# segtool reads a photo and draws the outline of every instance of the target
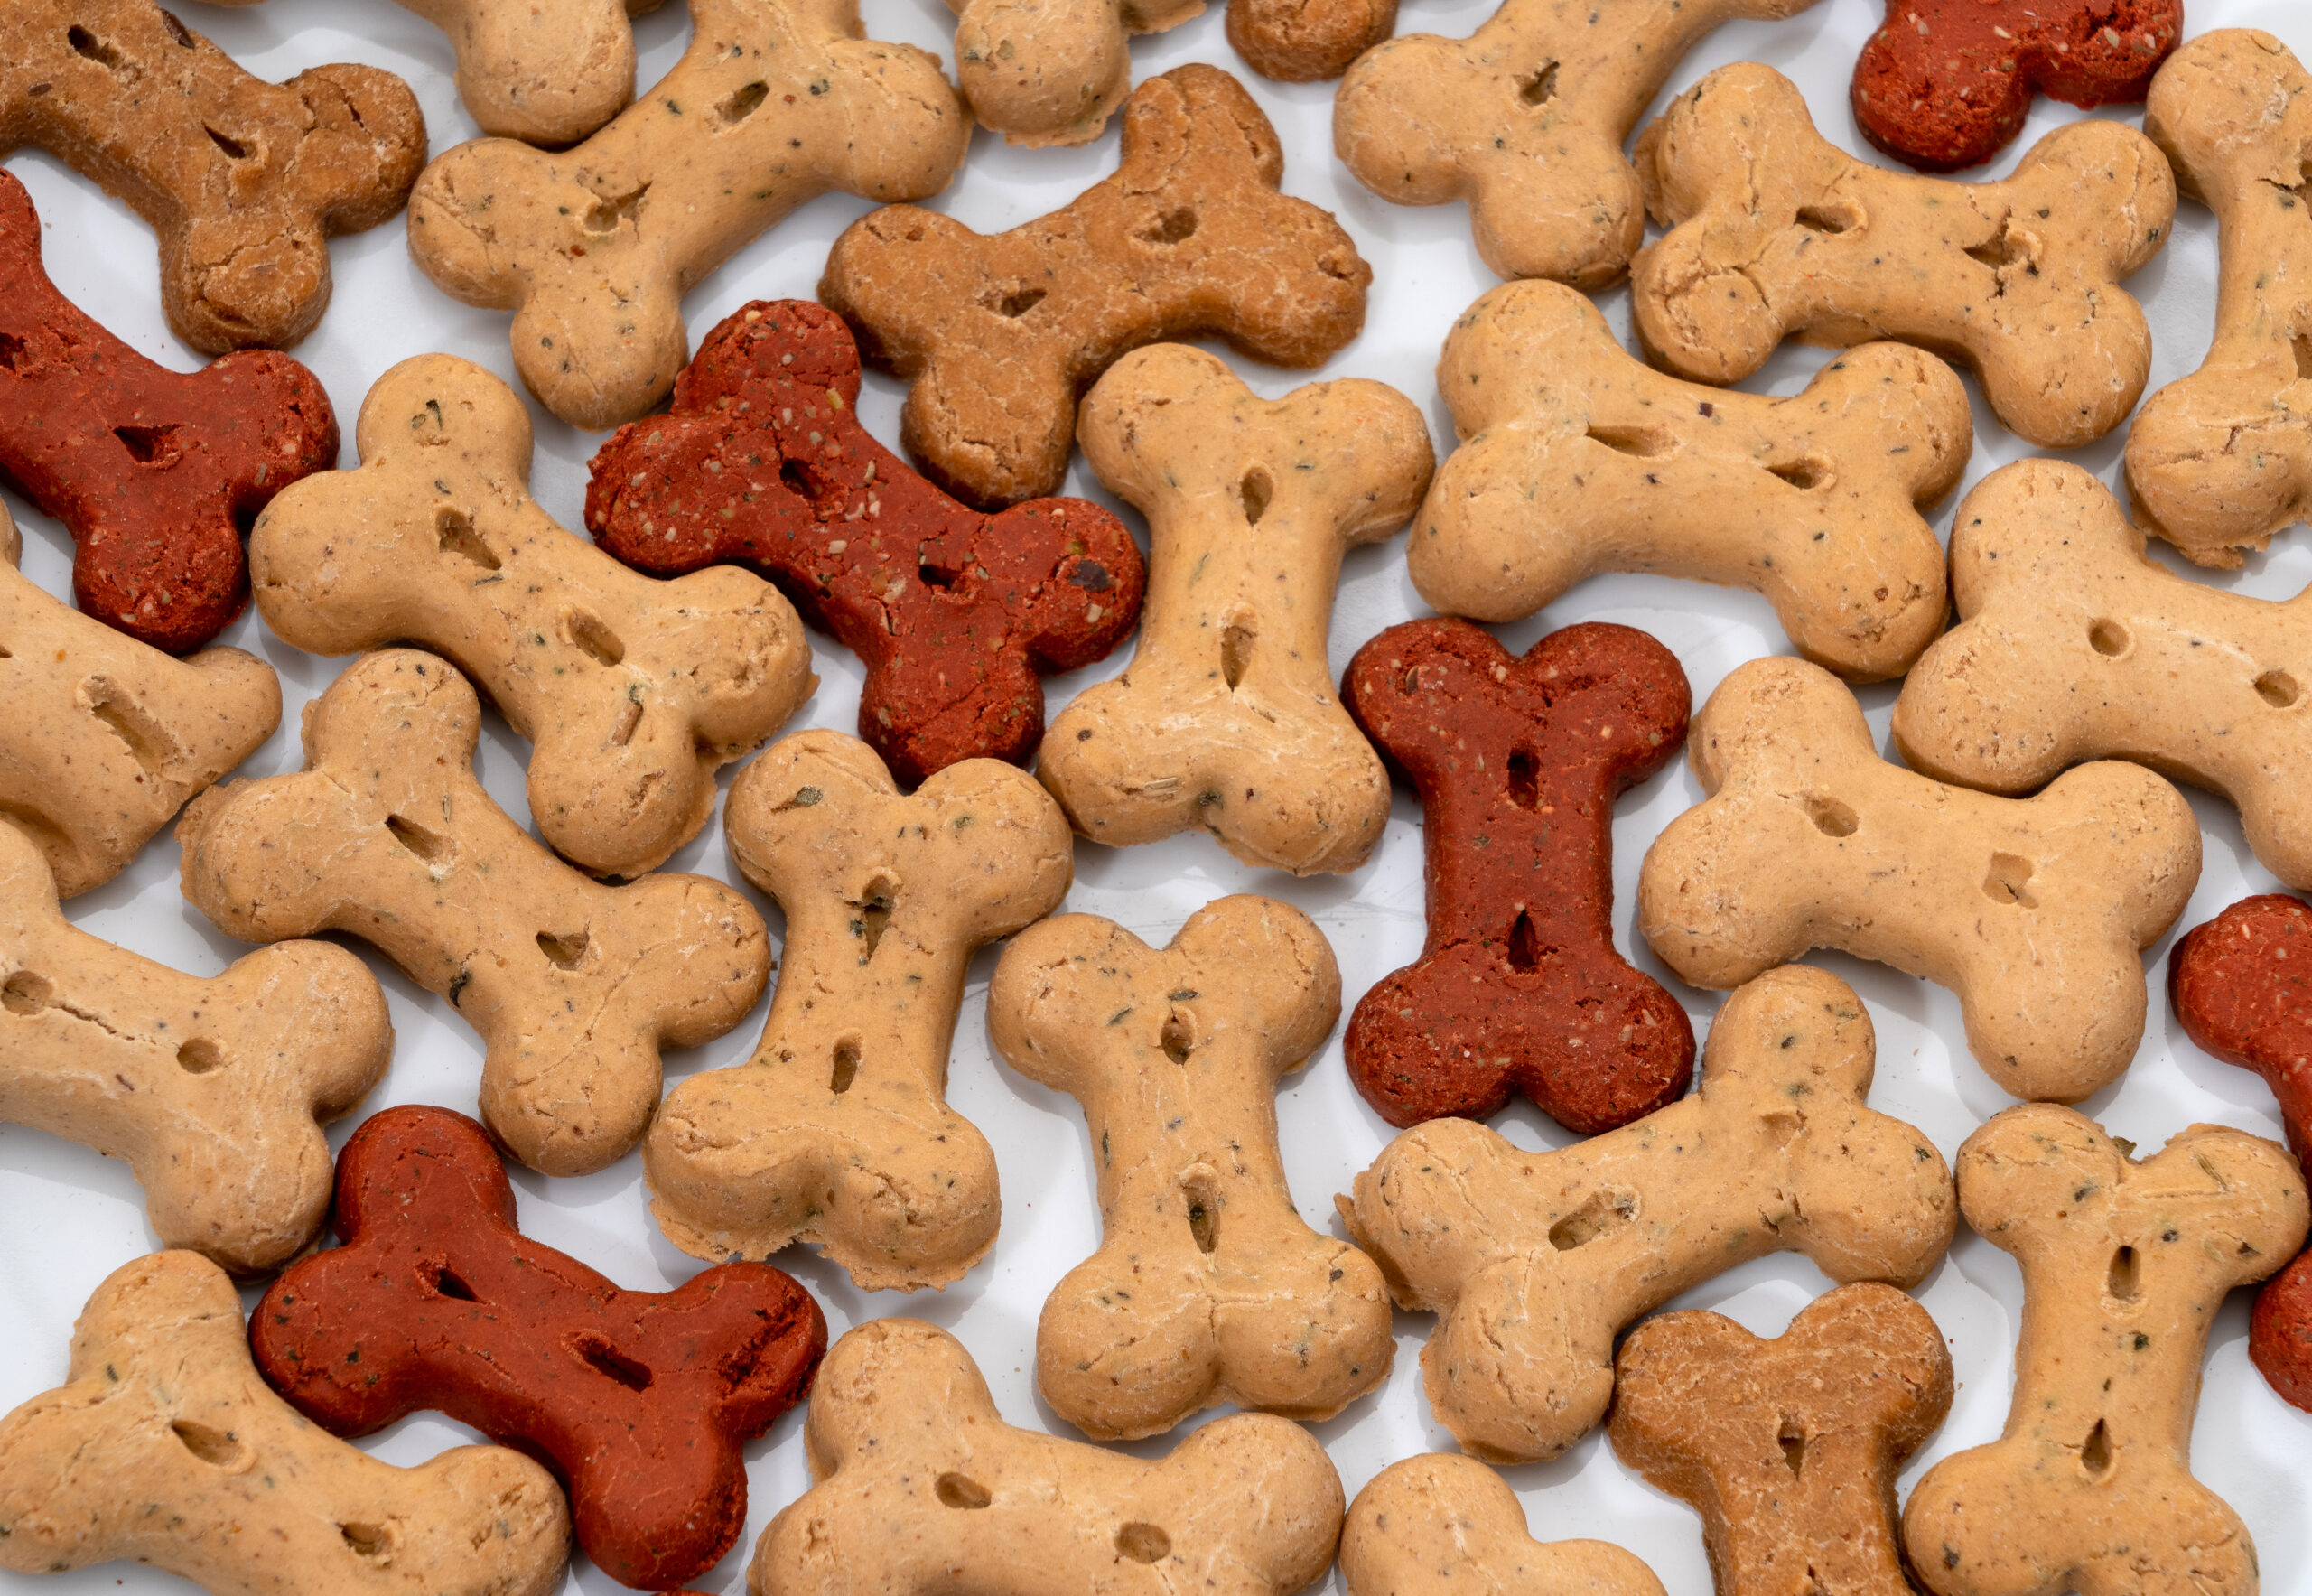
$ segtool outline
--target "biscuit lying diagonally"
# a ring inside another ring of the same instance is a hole
[[[1370,1479],[1351,1504],[1342,1531],[1338,1562],[1347,1596],[1662,1596],[1663,1586],[1643,1562],[1620,1546],[1591,1539],[1538,1544],[1527,1534],[1525,1511],[1514,1490],[1491,1469],[1471,1458],[1448,1453],[1427,1453],[1396,1461]]]

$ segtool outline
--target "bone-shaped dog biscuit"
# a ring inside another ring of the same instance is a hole
[[[1671,824],[1651,846],[1639,875],[1637,926],[1658,955],[1684,979],[1706,988],[1730,988],[1813,947],[1833,947],[1935,982],[1958,994],[1970,1050],[2000,1088],[2025,1098],[2078,1101],[2125,1071],[2141,1038],[2148,1003],[2140,954],[2177,919],[2199,877],[2200,830],[2190,806],[2165,779],[2140,767],[2110,760],[2077,767],[2030,799],[2008,799],[1954,788],[1881,761],[1852,694],[1816,667],[1785,658],[1751,661],[1729,675],[1692,722],[1689,762],[1709,798]]]
[[[1588,1540],[1538,1544],[1527,1535],[1525,1513],[1515,1491],[1486,1464],[1451,1453],[1429,1453],[1394,1462],[1368,1482],[1352,1503],[1344,1524],[1338,1560],[1347,1596],[1660,1596],[1662,1584],[1642,1561],[1617,1545]]]
[[[1613,1341],[1621,1326],[1742,1261],[1788,1249],[1803,1253],[1836,1281],[1876,1279],[1907,1287],[1920,1281],[1949,1246],[1957,1216],[1947,1167],[1922,1132],[1863,1106],[1874,1066],[1874,1031],[1860,1000],[1834,975],[1794,965],[1767,973],[1730,995],[1709,1031],[1700,1092],[1632,1125],[1553,1153],[1530,1153],[1469,1120],[1439,1119],[1400,1134],[1356,1181],[1354,1202],[1341,1201],[1354,1237],[1380,1265],[1400,1306],[1440,1315],[1421,1357],[1431,1410],[1470,1453],[1491,1461],[1533,1461],[1560,1454],[1603,1418],[1613,1391]]]
[[[444,999],[484,1040],[480,1116],[518,1160],[547,1174],[587,1174],[613,1162],[639,1139],[659,1101],[661,1046],[695,1046],[730,1031],[760,996],[771,962],[762,920],[736,891],[701,876],[658,873],[618,888],[597,883],[561,862],[494,804],[471,771],[481,713],[471,686],[443,659],[413,650],[388,650],[362,658],[305,710],[303,771],[214,788],[190,805],[178,826],[183,895],[228,933],[262,943],[334,929],[371,942],[418,984]]]
[[[2001,1439],[1943,1460],[1918,1482],[1905,1508],[1902,1530],[1913,1573],[1935,1596],[2052,1590],[2097,1596],[2221,1591],[2253,1596],[2259,1585],[2255,1550],[2237,1513],[2189,1472],[2190,1440],[2206,1341],[2226,1292],[2272,1273],[2301,1246],[2308,1226],[2304,1177],[2279,1145],[2233,1129],[2197,1125],[2175,1136],[2157,1156],[2137,1162],[2076,1111],[2031,1104],[2003,1112],[1970,1136],[1958,1156],[1959,1197],[1971,1227],[2020,1263],[2025,1297],[2010,1411]]]
[[[2009,429],[2041,447],[2075,447],[2105,434],[2131,411],[2148,377],[2150,342],[2142,308],[2116,285],[2149,261],[2166,240],[2177,202],[2173,173],[2154,145],[2124,123],[2097,119],[2070,123],[2037,142],[2005,181],[1966,185],[1871,167],[1828,144],[1814,129],[1798,89],[1771,67],[1742,62],[1710,73],[1642,135],[1636,157],[1651,211],[1671,231],[1641,252],[1633,267],[1633,312],[1642,342],[1670,370],[1703,382],[1732,383],[1755,372],[1786,335],[1838,348],[1888,337],[1947,351],[1974,368],[1991,408]]]
[[[1509,284],[1486,295],[1453,327],[1439,366],[1439,383],[1463,443],[1441,464],[1407,545],[1410,573],[1423,599],[1442,611],[1489,621],[1521,620],[1594,574],[1641,570],[1758,591],[1803,655],[1853,681],[1900,675],[1944,623],[1946,605],[1943,548],[1922,514],[1955,486],[1972,451],[1972,420],[1962,382],[1936,357],[1899,344],[1870,343],[1832,359],[1800,394],[1777,398],[1707,388],[1655,373],[1627,354],[1587,297],[1555,284]]]
[[[943,1101],[949,1049],[971,953],[1047,914],[1063,900],[1073,873],[1067,821],[1030,776],[984,759],[951,765],[904,797],[870,749],[843,733],[816,729],[782,740],[739,774],[725,809],[730,850],[742,874],[778,901],[787,916],[782,973],[761,1041],[749,1064],[692,1076],[667,1097],[645,1146],[645,1169],[658,1223],[676,1245],[699,1257],[767,1257],[796,1240],[816,1245],[865,1290],[945,1286],[987,1254],[998,1229],[1000,1201],[994,1157],[980,1132]]]
[[[527,805],[547,843],[583,870],[629,877],[654,869],[704,826],[716,798],[715,770],[765,742],[813,691],[809,649],[793,607],[760,576],[720,567],[664,583],[636,574],[558,526],[528,494],[532,427],[521,399],[493,375],[451,355],[425,355],[395,365],[369,390],[356,430],[362,468],[312,478],[275,500],[249,543],[253,588],[265,620],[286,642],[315,653],[339,656],[402,639],[426,644],[454,661],[535,746],[528,768]]]

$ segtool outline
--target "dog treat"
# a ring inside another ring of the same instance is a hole
[[[906,797],[867,746],[838,733],[816,729],[784,739],[739,773],[724,809],[730,853],[741,872],[785,911],[783,969],[762,1038],[749,1064],[693,1075],[667,1097],[645,1145],[645,1171],[658,1223],[674,1245],[700,1258],[767,1257],[793,1242],[809,1242],[843,1266],[860,1290],[943,1288],[987,1255],[1001,1218],[996,1164],[984,1136],[944,1101],[949,1049],[972,953],[1055,910],[1072,880],[1072,849],[1064,817],[1030,776],[992,760],[950,765]]]
[[[1372,1261],[1346,1243],[1311,1230],[1293,1207],[1278,1148],[1274,1089],[1321,1047],[1340,1013],[1340,972],[1322,932],[1298,909],[1261,897],[1231,896],[1199,909],[1161,952],[1106,919],[1074,914],[1029,928],[1005,949],[988,992],[988,1030],[997,1051],[1021,1073],[1080,1101],[1095,1147],[1105,1240],[1046,1299],[1037,1330],[1037,1386],[1058,1414],[1096,1439],[1146,1437],[1223,1402],[1311,1422],[1330,1418],[1385,1377],[1394,1351],[1389,1300]]]
[[[913,787],[944,767],[976,756],[1023,763],[1033,756],[1045,725],[1039,673],[1078,669],[1107,656],[1135,625],[1146,565],[1128,530],[1105,509],[1083,499],[1044,499],[987,517],[951,499],[872,438],[855,417],[862,377],[852,335],[840,318],[815,303],[753,302],[716,327],[676,383],[672,412],[628,425],[592,457],[585,522],[603,549],[642,572],[669,576],[733,560],[778,583],[805,613],[867,663],[858,732],[903,784]]]
[[[553,154],[508,140],[477,140],[449,152],[426,169],[411,197],[409,246],[416,265],[443,291],[470,304],[512,311],[513,366],[532,393],[558,418],[586,430],[609,428],[639,416],[667,393],[686,357],[681,298],[738,249],[808,200],[834,189],[880,201],[928,197],[944,188],[963,158],[971,122],[935,58],[911,46],[863,38],[855,0],[692,0],[693,40],[682,61],[644,97],[583,143]]]
[[[340,1158],[334,1227],[344,1246],[294,1264],[268,1291],[251,1319],[250,1340],[258,1372],[299,1411],[340,1436],[367,1435],[419,1409],[438,1409],[504,1443],[548,1460],[567,1486],[579,1546],[621,1583],[655,1591],[704,1573],[731,1548],[746,1519],[747,1485],[741,1448],[804,1395],[827,1341],[820,1309],[793,1279],[762,1263],[733,1262],[699,1274],[673,1293],[625,1292],[579,1262],[518,1234],[512,1188],[482,1126],[446,1109],[403,1106],[368,1118]]]
[[[433,354],[401,361],[372,386],[356,426],[361,469],[322,474],[282,495],[259,520],[249,551],[256,602],[269,626],[294,648],[337,656],[406,639],[436,649],[479,684],[517,733],[534,742],[527,775],[528,808],[545,841],[584,871],[625,878],[653,870],[700,831],[714,807],[717,769],[763,743],[814,691],[808,645],[792,607],[765,581],[740,571],[716,568],[666,583],[635,574],[555,523],[527,490],[533,441],[528,409],[499,378],[454,356]]]
[[[763,991],[770,961],[763,922],[740,894],[705,877],[660,873],[617,888],[592,882],[559,861],[491,801],[471,771],[480,707],[467,681],[437,656],[390,649],[359,660],[304,712],[304,770],[210,789],[191,803],[178,825],[183,896],[228,934],[261,943],[335,930],[371,942],[417,984],[442,997],[484,1039],[480,1116],[524,1164],[547,1174],[584,1174],[606,1167],[639,1141],[659,1101],[661,1046],[697,1046],[736,1026]]]
[[[1649,354],[1681,377],[1728,384],[1754,374],[1785,336],[1840,348],[1883,337],[1920,342],[1972,365],[1998,418],[2026,440],[2047,449],[2084,444],[2107,434],[2131,411],[2148,376],[2151,341],[2140,306],[2116,285],[2156,255],[2172,223],[2177,192],[2168,162],[2143,135],[2120,122],[2090,118],[2063,126],[2037,143],[2006,181],[1968,184],[1889,172],[1855,160],[1819,136],[1797,88],[1769,66],[1743,62],[1712,71],[1641,136],[1636,157],[1651,212],[1671,232],[1640,252],[1633,268],[1633,319]]]
[[[1329,1568],[1342,1517],[1342,1488],[1329,1459],[1305,1429],[1274,1414],[1232,1414],[1199,1428],[1161,1461],[1151,1461],[1005,1424],[970,1356],[950,1334],[920,1321],[889,1317],[861,1324],[834,1344],[815,1386],[804,1433],[815,1486],[773,1519],[757,1547],[748,1586],[758,1596],[920,1596],[963,1588],[992,1596],[1023,1596],[1066,1587],[1119,1592],[1201,1591],[1222,1596],[1284,1596],[1310,1586]]]
[[[2155,392],[2133,422],[2127,439],[2124,472],[2140,522],[2198,565],[2232,569],[2312,507],[2312,402],[2299,384],[2312,369],[2312,211],[2303,192],[2306,163],[2312,158],[2312,77],[2280,41],[2263,32],[2234,29],[2205,33],[2179,49],[2152,86],[2144,127],[2168,158],[2182,192],[2213,209],[2220,226],[2220,266],[2214,341],[2200,369]]]
[[[1114,846],[1149,842],[1196,826],[1209,832],[1238,860],[1303,874],[1355,870],[1377,843],[1390,808],[1388,775],[1332,690],[1327,651],[1333,599],[1345,549],[1389,537],[1417,508],[1434,462],[1424,423],[1411,401],[1379,383],[1352,378],[1307,386],[1275,402],[1255,397],[1213,355],[1169,344],[1133,354],[1111,369],[1083,404],[1086,456],[1105,486],[1147,515],[1151,535],[1151,584],[1139,648],[1126,673],[1083,691],[1055,721],[1038,770],[1080,835]]]
[[[1539,1545],[1527,1535],[1525,1514],[1515,1492],[1488,1467],[1463,1455],[1430,1453],[1396,1461],[1367,1483],[1349,1507],[1341,1535],[1339,1563],[1347,1596],[1664,1596],[1661,1583],[1641,1560],[1617,1545],[1589,1539]]]
[[[1923,1279],[1949,1245],[1957,1216],[1947,1167],[1922,1132],[1863,1106],[1874,1063],[1875,1035],[1862,1003],[1841,980],[1809,966],[1790,966],[1765,974],[1729,997],[1709,1031],[1700,1091],[1636,1123],[1553,1153],[1528,1153],[1468,1119],[1437,1119],[1396,1136],[1339,1205],[1355,1240],[1379,1263],[1400,1307],[1440,1315],[1422,1355],[1424,1386],[1436,1416],[1472,1454],[1490,1461],[1526,1461],[1557,1456],[1600,1422],[1614,1390],[1613,1346],[1617,1330],[1664,1302],[1746,1260],[1782,1251],[1800,1251],[1835,1281],[1878,1279],[1907,1288]]]
[[[1608,1433],[1619,1459],[1659,1489],[1687,1502],[1702,1517],[1706,1546],[1718,1596],[1775,1596],[1801,1588],[1828,1596],[1913,1596],[1902,1569],[1896,1504],[1897,1471],[1943,1422],[1953,1397],[1953,1364],[1934,1320],[1915,1300],[1887,1284],[1862,1283],[1839,1286],[1805,1307],[1779,1339],[1761,1339],[1715,1311],[1680,1311],[1647,1321],[1622,1343]]]
[[[1065,476],[1079,395],[1125,353],[1165,339],[1214,334],[1256,359],[1288,367],[1319,366],[1361,331],[1371,270],[1331,214],[1282,192],[1282,151],[1267,117],[1230,74],[1193,63],[1144,82],[1125,103],[1119,169],[1058,211],[1004,234],[983,237],[947,217],[909,206],[889,206],[852,223],[832,248],[818,297],[852,324],[867,360],[914,381],[902,410],[903,443],[931,479],[968,503],[989,509],[1054,491]]]
[[[1802,660],[1755,659],[1728,675],[1693,721],[1688,761],[1708,797],[1658,835],[1640,869],[1637,926],[1656,954],[1687,982],[1728,990],[1814,947],[1832,947],[1944,985],[1959,997],[1969,1049],[1997,1086],[2018,1097],[2075,1102],[2115,1080],[2130,1065],[2141,1037],[2148,1002],[2140,956],[2179,916],[2199,877],[2201,832],[2188,803],[2163,779],[2139,766],[2109,760],[2074,768],[2030,799],[1996,798],[1944,784],[1879,760],[1859,704],[1832,677]]]
[[[1448,336],[1438,378],[1463,443],[1442,463],[1407,545],[1410,572],[1423,598],[1441,611],[1496,622],[1524,619],[1594,574],[1641,570],[1758,591],[1802,655],[1853,681],[1898,677],[1945,623],[1944,550],[1922,513],[1955,487],[1972,450],[1972,416],[1962,383],[1939,359],[1902,344],[1865,344],[1832,359],[1800,394],[1777,399],[1700,387],[1661,375],[1626,354],[1588,298],[1553,283],[1505,285],[1478,301]]]
[[[637,56],[629,18],[657,9],[662,0],[579,0],[545,8],[530,0],[396,0],[449,33],[457,54],[456,80],[461,101],[485,134],[545,145],[564,145],[583,138],[624,109],[633,96]]]
[[[1548,634],[1519,658],[1468,621],[1432,618],[1394,626],[1364,645],[1348,666],[1343,697],[1362,730],[1421,792],[1429,931],[1421,960],[1382,978],[1356,1005],[1343,1049],[1352,1084],[1380,1115],[1401,1129],[1437,1117],[1488,1118],[1518,1089],[1572,1131],[1592,1135],[1641,1117],[1685,1095],[1695,1053],[1691,1022],[1678,1001],[1619,955],[1612,937],[1611,826],[1615,798],[1673,761],[1684,740],[1691,690],[1674,656],[1644,631],[1589,622]]]
[[[1970,1135],[1958,1155],[1959,1198],[1970,1226],[2020,1264],[2025,1297],[2010,1413],[2001,1439],[1948,1457],[1925,1472],[1906,1502],[1902,1530],[1911,1568],[1933,1596],[1979,1596],[2032,1590],[2256,1592],[2257,1554],[2237,1513],[2189,1472],[2190,1439],[2207,1338],[2227,1290],[2268,1275],[2296,1252],[2307,1233],[2305,1180],[2279,1145],[2234,1129],[2195,1125],[2140,1163],[2074,1110],[2031,1104],[2005,1111]]]
[[[373,1592],[379,1596],[545,1596],[562,1588],[570,1526],[561,1490],[540,1464],[499,1446],[461,1446],[412,1470],[383,1464],[306,1422],[268,1390],[251,1364],[238,1293],[217,1265],[191,1252],[169,1251],[140,1258],[114,1272],[95,1291],[76,1323],[67,1385],[33,1398],[0,1422],[0,1567],[21,1573],[60,1572],[131,1558],[187,1579],[217,1596],[313,1596],[313,1592]]]

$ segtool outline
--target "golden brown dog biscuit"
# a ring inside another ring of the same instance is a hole
[[[1939,359],[1900,344],[1869,343],[1831,361],[1802,393],[1779,399],[1705,388],[1654,372],[1627,354],[1587,297],[1552,283],[1519,283],[1487,293],[1453,327],[1437,374],[1462,443],[1441,465],[1408,543],[1408,567],[1422,598],[1444,611],[1495,622],[1523,619],[1590,575],[1615,571],[1655,572],[1759,591],[1802,655],[1854,681],[1900,675],[1944,623],[1944,551],[1922,513],[1955,487],[1972,450],[1972,416],[1962,383]]]
[[[639,1141],[659,1101],[661,1046],[694,1046],[725,1033],[750,1010],[768,979],[769,955],[762,920],[738,893],[704,877],[662,873],[615,888],[592,881],[563,863],[493,803],[472,773],[480,706],[466,680],[435,655],[391,649],[359,659],[304,712],[304,770],[212,789],[189,806],[178,826],[183,895],[228,934],[263,943],[335,929],[373,943],[416,983],[443,998],[485,1039],[480,1116],[517,1159],[545,1174],[583,1174],[607,1166]]]
[[[1959,997],[1970,1050],[2000,1088],[2021,1097],[2075,1102],[2115,1079],[2129,1067],[2141,1037],[2148,1002],[2140,953],[2174,924],[2199,878],[2201,832],[2188,803],[2160,776],[2117,761],[2078,767],[2028,800],[1995,798],[1944,784],[1881,761],[1854,696],[1819,667],[1785,658],[1753,660],[1727,676],[1692,723],[1688,761],[1708,797],[1658,835],[1640,869],[1637,926],[1659,957],[1691,984],[1727,990],[1813,947],[1832,947],[1944,985]]]
[[[1613,1341],[1620,1328],[1667,1300],[1748,1259],[1793,1249],[1837,1281],[1878,1279],[1906,1287],[1920,1281],[1947,1248],[1957,1220],[1948,1169],[1922,1132],[1863,1106],[1873,1071],[1875,1035],[1862,1003],[1841,980],[1795,965],[1769,972],[1730,995],[1710,1030],[1699,1093],[1622,1128],[1552,1153],[1524,1153],[1491,1130],[1464,1119],[1440,1119],[1401,1134],[1356,1181],[1354,1202],[1340,1203],[1353,1237],[1380,1265],[1400,1307],[1440,1315],[1421,1357],[1431,1410],[1469,1453],[1492,1461],[1522,1461],[1557,1456],[1603,1419],[1614,1386]]]
[[[1643,1562],[1619,1546],[1589,1539],[1537,1545],[1527,1534],[1525,1514],[1515,1492],[1491,1469],[1469,1457],[1430,1452],[1394,1463],[1367,1483],[1350,1506],[1342,1533],[1338,1560],[1347,1596],[1663,1596],[1663,1586]]]
[[[2001,1439],[1948,1457],[1925,1473],[1906,1505],[1902,1531],[1912,1571],[1934,1596],[2068,1590],[2083,1592],[2256,1593],[2258,1560],[2245,1526],[2229,1506],[2189,1473],[2189,1447],[2205,1345],[2225,1293],[2285,1265],[2307,1234],[2306,1184],[2293,1160],[2276,1143],[2229,1128],[2195,1125],[2141,1162],[2074,1110],[2032,1104],[2001,1113],[1969,1137],[1957,1161],[1960,1197],[1969,1225],[2020,1263],[2025,1294],[2011,1408]]]
[[[906,797],[866,744],[834,731],[812,730],[782,740],[738,775],[724,812],[731,852],[741,873],[786,912],[783,971],[760,1043],[748,1064],[692,1076],[668,1095],[644,1148],[655,1217],[675,1245],[700,1258],[768,1257],[797,1240],[816,1245],[865,1290],[946,1286],[992,1248],[1001,1216],[996,1164],[984,1136],[943,1100],[950,1044],[971,954],[1057,908],[1072,880],[1072,848],[1064,816],[1030,776],[996,760],[973,759],[946,767]]]
[[[633,96],[636,56],[629,18],[656,9],[662,0],[573,0],[548,7],[531,0],[396,0],[406,8],[433,23],[450,36],[457,54],[456,79],[461,100],[485,134],[545,145],[564,145],[581,139],[619,113]]]
[[[1796,87],[1770,67],[1745,62],[1714,70],[1643,134],[1636,154],[1651,212],[1671,232],[1642,251],[1632,268],[1636,331],[1651,355],[1678,375],[1720,385],[1752,375],[1786,335],[1838,348],[1884,337],[1918,342],[1971,364],[1995,414],[2011,430],[2042,447],[2074,447],[2104,435],[2131,410],[2149,374],[2149,332],[2140,305],[2116,285],[2147,263],[2166,240],[2176,206],[2175,180],[2157,147],[2129,126],[2100,118],[2070,123],[2037,142],[2004,182],[1965,184],[1887,171],[1850,156],[1819,136]]]

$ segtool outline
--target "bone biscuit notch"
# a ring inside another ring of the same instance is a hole
[[[1583,1539],[1539,1545],[1527,1535],[1525,1512],[1514,1490],[1492,1470],[1470,1458],[1449,1453],[1428,1453],[1394,1462],[1368,1482],[1349,1507],[1340,1540],[1339,1563],[1347,1596],[1459,1596],[1464,1591],[1492,1596],[1524,1591],[1596,1596],[1664,1596],[1661,1583],[1641,1560],[1617,1545]]]

